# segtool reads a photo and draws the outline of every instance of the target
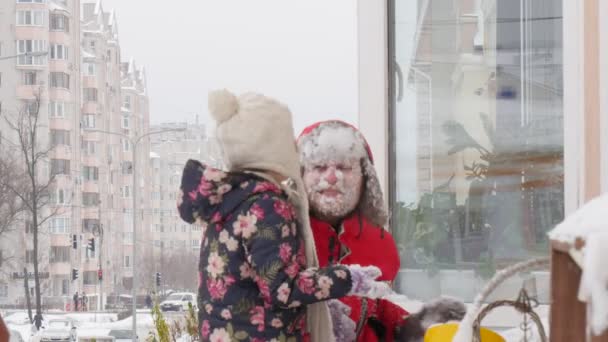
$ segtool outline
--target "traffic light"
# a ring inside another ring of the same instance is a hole
[[[79,273],[78,269],[73,268],[72,271],[72,281],[77,280],[79,277]]]
[[[156,277],[156,286],[159,287],[161,286],[161,274],[160,272],[156,272],[155,279]]]
[[[94,238],[90,238],[89,240],[88,238],[88,247],[87,247],[91,252],[95,252],[95,240]]]
[[[77,249],[77,235],[75,234],[74,233],[72,241],[72,245],[73,249]]]
[[[103,272],[101,268],[99,269],[98,270],[98,280],[101,281],[102,281],[103,277]]]

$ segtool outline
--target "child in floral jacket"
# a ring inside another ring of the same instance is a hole
[[[299,173],[298,156],[293,138],[290,114],[286,107],[275,101],[256,94],[247,94],[237,98],[226,90],[210,94],[210,110],[218,123],[218,137],[222,144],[224,157],[230,172],[225,172],[205,166],[196,161],[188,160],[183,173],[179,208],[180,216],[187,222],[200,224],[203,230],[199,266],[199,325],[201,341],[333,341],[330,318],[324,301],[354,294],[362,294],[379,297],[390,292],[389,286],[374,280],[381,275],[376,267],[344,266],[340,265],[319,269],[314,250],[314,241],[307,218],[308,208]]]

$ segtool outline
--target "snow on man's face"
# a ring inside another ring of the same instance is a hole
[[[342,219],[357,207],[361,194],[362,189],[363,177],[360,161],[357,157],[340,161],[318,161],[309,163],[305,166],[303,176],[305,185],[313,214],[319,218],[330,221],[338,221]]]

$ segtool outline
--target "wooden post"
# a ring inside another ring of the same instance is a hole
[[[578,300],[578,290],[582,271],[566,251],[554,245],[551,252],[551,300],[550,323],[550,335],[549,337],[551,342],[584,342],[586,334],[586,304]],[[608,342],[608,331],[601,336],[592,338],[590,342]]]

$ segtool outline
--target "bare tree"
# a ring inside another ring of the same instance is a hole
[[[23,167],[26,180],[24,188],[16,188],[9,184],[8,188],[19,198],[24,205],[27,215],[31,220],[31,232],[33,243],[33,254],[32,259],[34,272],[36,312],[35,320],[37,328],[40,328],[42,315],[41,310],[41,291],[39,271],[39,237],[42,227],[47,221],[58,213],[58,207],[51,208],[51,193],[54,186],[55,174],[59,171],[55,169],[55,165],[51,164],[49,176],[39,172],[43,167],[43,163],[49,163],[49,155],[53,148],[52,143],[44,144],[41,136],[50,134],[42,124],[40,115],[42,87],[35,93],[34,99],[25,102],[15,115],[5,115],[5,119],[10,129],[14,131],[17,139],[16,143],[20,153],[20,161]]]
[[[197,255],[184,250],[176,249],[168,249],[168,253],[165,254],[162,260],[163,281],[169,288],[183,290],[194,291],[197,287],[197,275],[198,259]]]

